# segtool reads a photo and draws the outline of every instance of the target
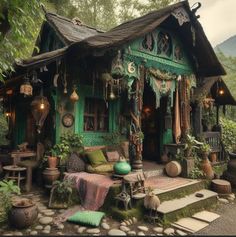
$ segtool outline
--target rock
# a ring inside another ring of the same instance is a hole
[[[36,231],[32,231],[31,230],[30,235],[37,235],[39,233]]]
[[[45,225],[50,224],[53,220],[53,218],[51,217],[42,217],[39,219],[39,223],[43,225]]]
[[[220,203],[227,204],[230,202],[226,199],[224,198],[220,198],[218,199]]]
[[[27,234],[28,233],[31,232],[31,229],[26,229]]]
[[[186,236],[188,234],[186,233],[181,230],[178,230],[177,228],[176,233],[177,235],[182,236]]]
[[[88,228],[84,227],[79,227],[78,229],[78,233],[82,233]]]
[[[235,200],[235,195],[236,194],[232,193],[228,195],[230,196],[228,197],[234,198]]]
[[[65,235],[61,232],[58,232],[55,234],[60,235]]]
[[[132,218],[128,219],[128,221],[131,226],[133,223]]]
[[[162,233],[163,231],[163,227],[156,227],[152,229],[154,230],[154,231],[158,233]]]
[[[62,230],[64,229],[64,225],[63,224],[59,224],[58,226],[57,224],[57,229]]]
[[[44,227],[44,230],[49,230],[50,231],[51,230],[51,226],[49,225],[48,225]]]
[[[140,233],[139,231],[137,235],[140,236],[145,236],[144,232],[140,231]]]
[[[45,230],[45,229],[41,232],[44,234],[50,234],[50,230]]]
[[[3,236],[13,236],[13,234],[11,233],[4,233]]]
[[[148,227],[144,226],[138,226],[138,229],[142,231],[148,231]]]
[[[105,222],[104,221],[101,225],[103,229],[108,230],[110,229],[110,226]]]
[[[42,212],[45,210],[47,210],[47,207],[46,206],[38,205],[38,209],[41,213]]]
[[[52,216],[56,213],[52,211],[48,211],[43,213],[45,214],[44,215],[48,216]]]
[[[96,234],[100,233],[100,229],[96,228],[91,228],[93,229],[88,229],[85,231],[89,234]]]
[[[130,230],[130,228],[126,226],[122,226],[121,224],[120,229],[121,230],[125,232],[131,231]]]
[[[43,226],[41,225],[37,225],[35,228],[35,230],[43,230]]]
[[[14,236],[22,236],[24,234],[21,232],[14,232]]]
[[[44,217],[43,216],[40,212],[38,215],[38,218]]]
[[[132,220],[134,224],[137,223],[137,218],[135,217],[133,217]]]
[[[129,220],[127,220],[123,221],[127,224],[125,225],[130,225],[130,224]]]
[[[131,236],[136,236],[136,232],[134,231],[129,231],[127,234]]]
[[[125,232],[118,229],[111,229],[110,231],[109,229],[108,235],[111,236],[126,236],[126,233]]]
[[[121,222],[122,227],[123,226],[127,226],[127,223],[125,222]]]
[[[164,234],[169,235],[171,235],[175,233],[175,230],[172,228],[168,228],[164,230]]]

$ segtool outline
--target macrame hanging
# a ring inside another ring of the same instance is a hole
[[[174,10],[171,14],[177,19],[180,26],[182,26],[185,22],[189,22],[190,20],[189,16],[185,9],[181,7],[182,8],[178,8]]]

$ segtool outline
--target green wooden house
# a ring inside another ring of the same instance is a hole
[[[203,80],[210,80],[214,77],[224,75],[225,71],[219,62],[195,14],[196,9],[190,9],[186,0],[124,23],[107,32],[103,32],[87,26],[77,19],[70,20],[52,13],[45,12],[46,20],[43,24],[36,44],[40,52],[34,52],[31,58],[16,63],[16,72],[10,76],[1,90],[7,110],[11,113],[9,120],[10,127],[9,136],[14,141],[13,146],[27,141],[33,148],[38,140],[57,143],[61,134],[68,131],[83,135],[85,146],[95,146],[113,144],[123,140],[129,141],[133,169],[138,170],[142,168],[142,159],[150,159],[160,162],[164,151],[164,145],[179,143],[186,134],[191,131],[195,134],[201,133],[201,115],[198,103],[193,100],[196,89],[200,87]],[[38,128],[32,115],[32,102],[37,95],[40,100],[46,97],[50,105],[49,112],[44,122]],[[30,84],[33,89],[31,97],[24,92],[20,93],[21,86]]]

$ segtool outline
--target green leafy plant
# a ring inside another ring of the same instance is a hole
[[[209,144],[205,142],[203,143],[199,146],[199,148],[200,152],[205,153],[210,153],[211,152],[211,148]]]
[[[185,154],[187,157],[192,156],[195,150],[195,149],[199,149],[199,146],[202,145],[202,142],[198,141],[195,137],[189,134],[187,134],[186,137],[183,142],[184,142],[185,146],[184,145],[184,149],[186,152]]]
[[[198,166],[195,166],[191,171],[189,175],[189,178],[194,179],[200,178],[203,177],[203,173]]]
[[[4,181],[0,181],[0,192],[5,194],[7,195],[16,194],[20,194],[20,189],[15,183],[13,180],[2,180]]]

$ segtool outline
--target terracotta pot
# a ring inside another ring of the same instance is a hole
[[[52,156],[48,156],[48,164],[49,168],[56,168],[57,166],[58,161],[57,157]]]
[[[54,181],[55,181],[60,177],[60,173],[58,169],[59,168],[47,168],[43,171],[42,175],[43,173],[43,178],[45,183],[45,187],[47,188],[51,188]]]
[[[214,163],[217,161],[217,153],[213,152],[211,153],[210,154],[210,160],[213,164]]]
[[[28,227],[33,224],[36,219],[37,219],[38,213],[37,206],[29,199],[23,198],[21,199],[16,201],[12,203],[12,207],[9,213],[8,218],[10,224],[16,228],[21,229]]]
[[[210,162],[208,158],[202,160],[202,165],[201,163],[202,170],[206,178],[211,179],[215,178],[214,177],[214,173]]]

